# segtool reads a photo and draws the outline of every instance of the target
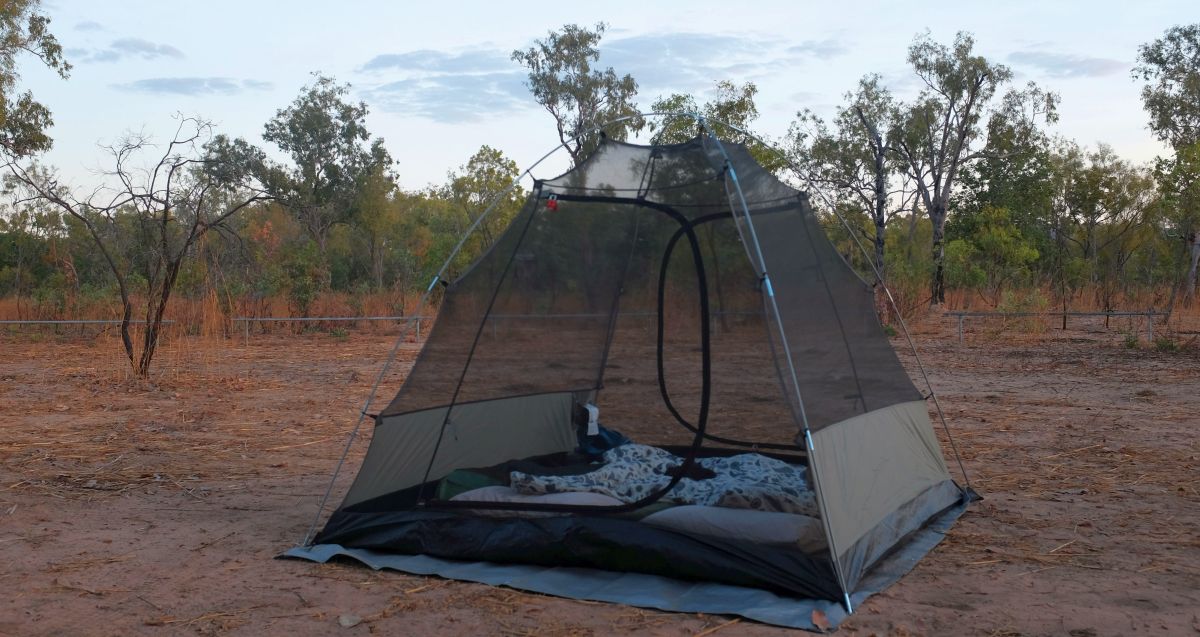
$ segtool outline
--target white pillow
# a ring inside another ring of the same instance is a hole
[[[522,494],[508,486],[487,486],[464,492],[450,499],[453,501],[496,502],[510,502],[532,504],[576,505],[589,506],[616,506],[624,504],[619,500],[603,494],[584,492],[567,492],[539,495]],[[552,517],[564,514],[555,512],[539,511],[478,509],[471,511],[478,515],[492,517]]]
[[[736,539],[760,544],[789,545],[808,553],[824,550],[827,545],[820,519],[799,514],[695,505],[682,505],[654,513],[642,519],[643,523],[667,529],[728,539]]]

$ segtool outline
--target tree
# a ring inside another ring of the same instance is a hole
[[[387,247],[388,229],[396,225],[398,208],[394,199],[397,189],[396,184],[382,167],[377,167],[363,181],[359,189],[355,208],[357,225],[366,234],[373,286],[377,290],[382,289],[385,257]]]
[[[739,86],[728,80],[720,80],[714,87],[715,97],[699,107],[694,96],[680,93],[658,98],[651,106],[652,111],[658,113],[683,113],[703,118],[705,126],[721,139],[746,146],[751,155],[762,165],[772,171],[778,171],[786,167],[786,159],[770,148],[759,142],[752,130],[752,123],[760,116],[754,99],[759,90],[753,82],[747,82]],[[668,144],[688,142],[700,132],[696,120],[691,117],[665,117],[659,121],[650,123],[649,128],[653,134],[651,140],[655,144]]]
[[[101,188],[81,198],[60,185],[52,173],[36,168],[10,164],[11,182],[28,200],[47,202],[83,225],[115,279],[122,304],[121,336],[125,352],[136,375],[147,376],[155,352],[166,308],[184,261],[191,256],[198,240],[242,210],[268,198],[262,191],[242,184],[223,180],[232,173],[205,150],[205,143],[212,138],[212,124],[202,119],[182,117],[175,136],[149,167],[139,165],[139,159],[154,152],[156,147],[146,136],[132,135],[109,147],[115,165],[109,175],[118,185]],[[135,348],[130,330],[137,291],[143,293],[145,329],[140,348]],[[136,291],[132,280],[137,275],[146,289]]]
[[[600,137],[592,132],[597,127],[621,118],[630,118],[611,126],[603,132],[617,140],[625,140],[629,133],[639,131],[644,123],[633,100],[637,93],[637,83],[631,75],[618,76],[611,67],[601,70],[591,68],[599,59],[598,45],[608,25],[601,22],[592,30],[572,24],[565,25],[560,32],[550,31],[546,39],[535,41],[535,45],[526,50],[514,50],[510,58],[528,70],[527,86],[537,102],[545,108],[555,120],[558,136],[576,167],[598,147]]]
[[[50,18],[40,13],[41,0],[7,0],[0,4],[0,148],[9,161],[16,161],[49,149],[52,141],[45,131],[52,125],[52,118],[48,109],[34,99],[29,91],[13,96],[19,77],[16,60],[23,54],[31,54],[64,79],[68,77],[71,67],[62,56],[61,46],[49,31]]]
[[[1189,146],[1179,148],[1172,159],[1156,161],[1155,174],[1167,208],[1166,220],[1171,225],[1171,234],[1181,240],[1185,247],[1187,268],[1183,283],[1184,302],[1189,304],[1194,300],[1197,288],[1197,268],[1200,263],[1200,141]]]
[[[892,145],[911,179],[933,226],[933,260],[935,269],[932,282],[931,303],[935,305],[945,302],[943,239],[948,206],[960,169],[978,155],[971,147],[980,135],[985,109],[999,87],[1008,82],[1013,75],[1009,69],[973,53],[974,40],[968,33],[959,32],[951,48],[934,42],[928,33],[918,36],[908,50],[908,61],[925,87],[916,100],[897,109]]]
[[[966,287],[984,287],[994,304],[999,304],[1003,290],[1014,285],[1027,284],[1031,266],[1040,256],[1038,251],[1016,225],[1012,221],[1008,209],[986,205],[979,213],[974,233],[970,237],[955,239],[948,242],[948,277],[952,283]]]
[[[463,223],[456,233],[460,237],[494,202],[496,206],[487,219],[481,221],[474,237],[478,237],[466,251],[467,258],[471,260],[489,248],[520,210],[526,195],[520,186],[507,190],[520,173],[517,164],[498,150],[484,145],[459,170],[448,175],[449,181],[439,194],[460,212]]]
[[[1200,141],[1200,23],[1169,28],[1161,39],[1139,46],[1138,59],[1132,73],[1134,78],[1147,82],[1142,91],[1143,104],[1150,117],[1150,129],[1162,141],[1175,149],[1188,147]]]
[[[25,318],[22,311],[22,297],[28,297],[40,281],[48,278],[51,272],[51,264],[55,262],[56,243],[60,235],[65,229],[57,212],[44,206],[28,205],[19,205],[0,212],[0,296],[11,294],[16,298],[17,319]]]
[[[1097,302],[1111,309],[1114,286],[1141,238],[1136,230],[1146,224],[1153,197],[1153,184],[1146,172],[1117,157],[1109,146],[1101,144],[1094,152],[1086,153],[1074,145],[1066,145],[1056,162],[1057,198],[1056,207],[1061,219],[1059,227],[1062,239],[1076,248],[1088,280],[1097,287]]]
[[[868,238],[874,243],[874,267],[881,277],[885,272],[886,223],[896,214],[907,209],[912,195],[905,172],[897,170],[890,131],[894,124],[895,106],[890,92],[879,84],[879,75],[869,75],[860,79],[857,91],[845,95],[848,104],[839,108],[833,122],[837,132],[830,131],[822,120],[807,110],[799,113],[789,132],[792,154],[806,178],[817,184],[831,187],[836,197],[868,215],[874,226],[874,234]]]
[[[324,257],[330,228],[351,218],[363,182],[381,169],[391,168],[392,160],[379,137],[372,140],[364,122],[369,110],[364,102],[352,103],[346,101],[350,85],[339,85],[330,77],[317,75],[313,84],[305,87],[291,105],[279,111],[265,126],[263,138],[290,156],[293,165],[289,167],[274,165],[260,159],[249,167],[272,195],[293,212],[317,245],[320,253]]]
[[[1138,62],[1132,71],[1133,77],[1147,82],[1142,91],[1143,104],[1150,117],[1149,127],[1158,138],[1172,147],[1176,155],[1172,160],[1159,159],[1157,171],[1162,185],[1180,187],[1186,190],[1165,193],[1177,204],[1190,207],[1175,213],[1183,231],[1180,235],[1189,251],[1189,265],[1184,283],[1185,301],[1190,303],[1196,292],[1197,266],[1200,261],[1200,209],[1194,195],[1188,195],[1186,189],[1194,187],[1193,181],[1185,176],[1194,169],[1191,155],[1200,144],[1200,23],[1169,28],[1161,38],[1139,47]]]
[[[986,129],[986,144],[976,160],[962,169],[960,180],[961,191],[953,199],[956,220],[963,226],[969,224],[970,218],[989,206],[1006,208],[1012,216],[1011,221],[1027,233],[1041,233],[1044,238],[1049,223],[1053,189],[1051,159],[1053,143],[1045,129],[1039,125],[1039,120],[1049,123],[1056,122],[1059,97],[1053,93],[1044,91],[1031,82],[1022,90],[1009,91],[989,117]]]

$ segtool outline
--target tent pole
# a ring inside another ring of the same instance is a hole
[[[812,479],[814,492],[821,511],[821,520],[828,543],[834,571],[847,602],[847,612],[850,612],[848,584],[838,559],[836,545],[829,524],[829,514],[823,498],[819,471],[811,459],[815,454],[815,448],[794,363],[779,309],[770,280],[761,246],[735,169],[723,145],[715,135],[705,127],[706,132],[722,155],[729,178],[733,185],[733,192],[729,194],[731,201],[731,209],[736,209],[731,198],[736,193],[749,235],[749,244],[743,234],[743,244],[749,251],[752,245],[754,254],[748,254],[757,264],[760,278],[763,282],[766,302],[771,309],[796,396],[807,448],[810,460],[808,467]],[[726,186],[727,193],[731,190]]]
[[[963,476],[967,492],[973,493],[969,477],[941,406],[900,309],[875,263],[858,236],[852,229],[828,196],[777,147],[751,132],[734,125],[723,122],[719,123],[752,139],[771,151],[808,184],[809,188],[818,194],[841,223],[865,257],[875,276],[877,284],[881,286],[891,306],[895,312],[903,333],[910,348],[933,402],[957,463]],[[672,115],[682,115],[676,112]]]

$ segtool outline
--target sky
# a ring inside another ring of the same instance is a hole
[[[798,110],[809,108],[828,119],[863,74],[878,73],[897,98],[913,98],[920,87],[904,61],[914,36],[927,30],[935,40],[949,44],[960,30],[974,34],[977,52],[1012,69],[1019,85],[1031,80],[1061,95],[1060,121],[1052,131],[1089,147],[1104,142],[1130,160],[1143,163],[1166,151],[1148,132],[1137,83],[1129,76],[1139,45],[1161,36],[1171,25],[1200,21],[1196,1],[972,1],[928,5],[894,2],[819,3],[807,0],[731,2],[421,2],[209,1],[205,2],[45,0],[43,7],[73,69],[66,81],[25,58],[21,85],[52,110],[54,148],[39,160],[56,168],[65,183],[82,190],[96,187],[111,160],[102,147],[130,132],[147,133],[159,143],[169,141],[180,114],[213,120],[221,133],[260,145],[264,123],[292,101],[317,71],[351,85],[351,95],[369,106],[368,130],[385,140],[402,187],[413,190],[441,183],[484,144],[497,148],[524,168],[559,143],[552,118],[529,96],[523,71],[509,56],[565,24],[608,23],[599,64],[633,76],[639,83],[638,103],[645,111],[657,97],[684,91],[706,101],[716,81],[753,82],[758,86],[756,131],[775,140],[785,135]],[[566,165],[565,153],[558,153],[535,176],[551,177]]]

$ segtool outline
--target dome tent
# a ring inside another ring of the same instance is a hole
[[[642,146],[605,139],[587,160],[558,178],[536,181],[526,204],[486,253],[446,287],[438,319],[400,391],[377,415],[370,447],[347,496],[312,542],[287,554],[321,561],[339,553],[376,565],[558,594],[679,610],[738,614],[773,623],[810,628],[811,609],[821,609],[835,622],[867,596],[892,583],[926,553],[974,495],[951,480],[921,394],[902,367],[875,315],[872,285],[860,278],[827,240],[805,194],[784,184],[757,163],[745,147],[703,132],[685,144]]]

